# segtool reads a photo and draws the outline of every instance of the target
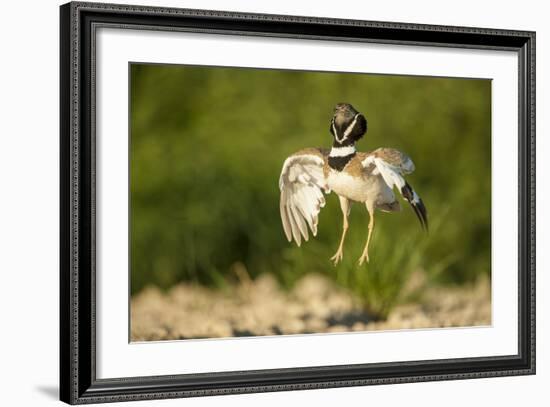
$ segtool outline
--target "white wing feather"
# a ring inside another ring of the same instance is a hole
[[[321,208],[325,206],[325,201],[323,190],[328,191],[323,172],[324,159],[318,155],[305,153],[291,156],[285,160],[279,180],[280,196],[280,212],[284,231],[288,241],[294,240],[299,247],[303,238],[307,242],[309,238],[308,226],[314,236],[317,234],[318,216]]]
[[[402,196],[412,207],[424,230],[428,231],[428,217],[426,207],[416,192],[405,180],[403,176],[412,173],[415,169],[414,164],[410,158],[403,154],[395,150],[389,149],[378,149],[387,155],[386,159],[375,154],[367,156],[362,162],[363,167],[372,171],[371,174],[375,175],[379,174],[390,189],[396,186]]]
[[[412,164],[412,161],[407,162],[408,167],[404,168],[398,167],[391,164],[381,158],[377,157],[371,155],[366,158],[362,162],[363,167],[367,168],[374,163],[375,167],[373,174],[375,175],[380,174],[390,189],[391,189],[396,185],[401,192],[401,188],[405,185],[405,181],[402,175],[409,169],[414,170],[414,164]]]
[[[374,160],[376,167],[380,173],[386,183],[391,189],[394,185],[398,187],[399,191],[405,185],[405,181],[399,168],[391,165],[386,162],[380,158],[375,158]]]

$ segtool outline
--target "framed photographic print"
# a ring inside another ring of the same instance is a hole
[[[535,373],[535,33],[504,30],[87,3],[61,5],[61,271],[60,276],[61,400],[72,404],[457,379]]]

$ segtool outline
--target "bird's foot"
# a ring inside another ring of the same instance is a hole
[[[365,262],[366,260],[366,263],[369,263],[369,257],[368,252],[364,252],[359,259],[359,266],[362,266]]]
[[[341,247],[340,247],[334,256],[333,256],[329,259],[333,262],[335,266],[340,262],[342,261],[343,257],[343,251]]]

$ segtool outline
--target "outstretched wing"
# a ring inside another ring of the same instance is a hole
[[[413,189],[405,180],[403,176],[411,173],[415,170],[415,166],[411,159],[405,154],[397,150],[389,148],[380,148],[369,154],[362,162],[363,166],[366,168],[374,167],[372,174],[375,175],[379,174],[391,190],[395,185],[405,200],[410,204],[422,225],[423,229],[428,230],[428,221],[427,212],[423,202],[418,195]]]
[[[326,149],[310,148],[296,153],[287,158],[284,163],[279,180],[280,196],[280,213],[285,234],[289,242],[294,238],[297,245],[301,246],[301,236],[307,241],[309,237],[308,232],[308,225],[315,237],[317,233],[318,215],[325,202],[323,191],[329,192],[323,172],[323,167],[328,153]]]

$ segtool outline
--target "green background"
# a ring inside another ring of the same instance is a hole
[[[401,298],[403,288],[412,272],[422,271],[429,284],[462,284],[490,274],[491,149],[491,80],[205,67],[132,64],[131,69],[131,184],[131,290],[134,295],[150,283],[165,289],[183,280],[222,288],[236,280],[234,269],[243,265],[252,279],[263,273],[273,273],[285,288],[308,272],[322,273],[361,297],[369,310],[384,316]],[[344,262],[335,268],[329,260],[336,250],[341,232],[341,214],[335,194],[327,195],[327,205],[320,213],[318,237],[298,247],[285,239],[280,219],[278,179],[285,157],[305,147],[330,147],[332,139],[328,127],[336,102],[349,102],[368,119],[368,132],[357,146],[360,151],[370,151],[382,146],[396,148],[411,156],[417,168],[407,179],[422,198],[429,212],[430,234],[423,233],[411,208],[404,202],[400,213],[378,213],[370,254],[371,262],[361,267],[356,264],[367,235],[368,214],[363,204],[352,205],[350,227],[344,251]]]

